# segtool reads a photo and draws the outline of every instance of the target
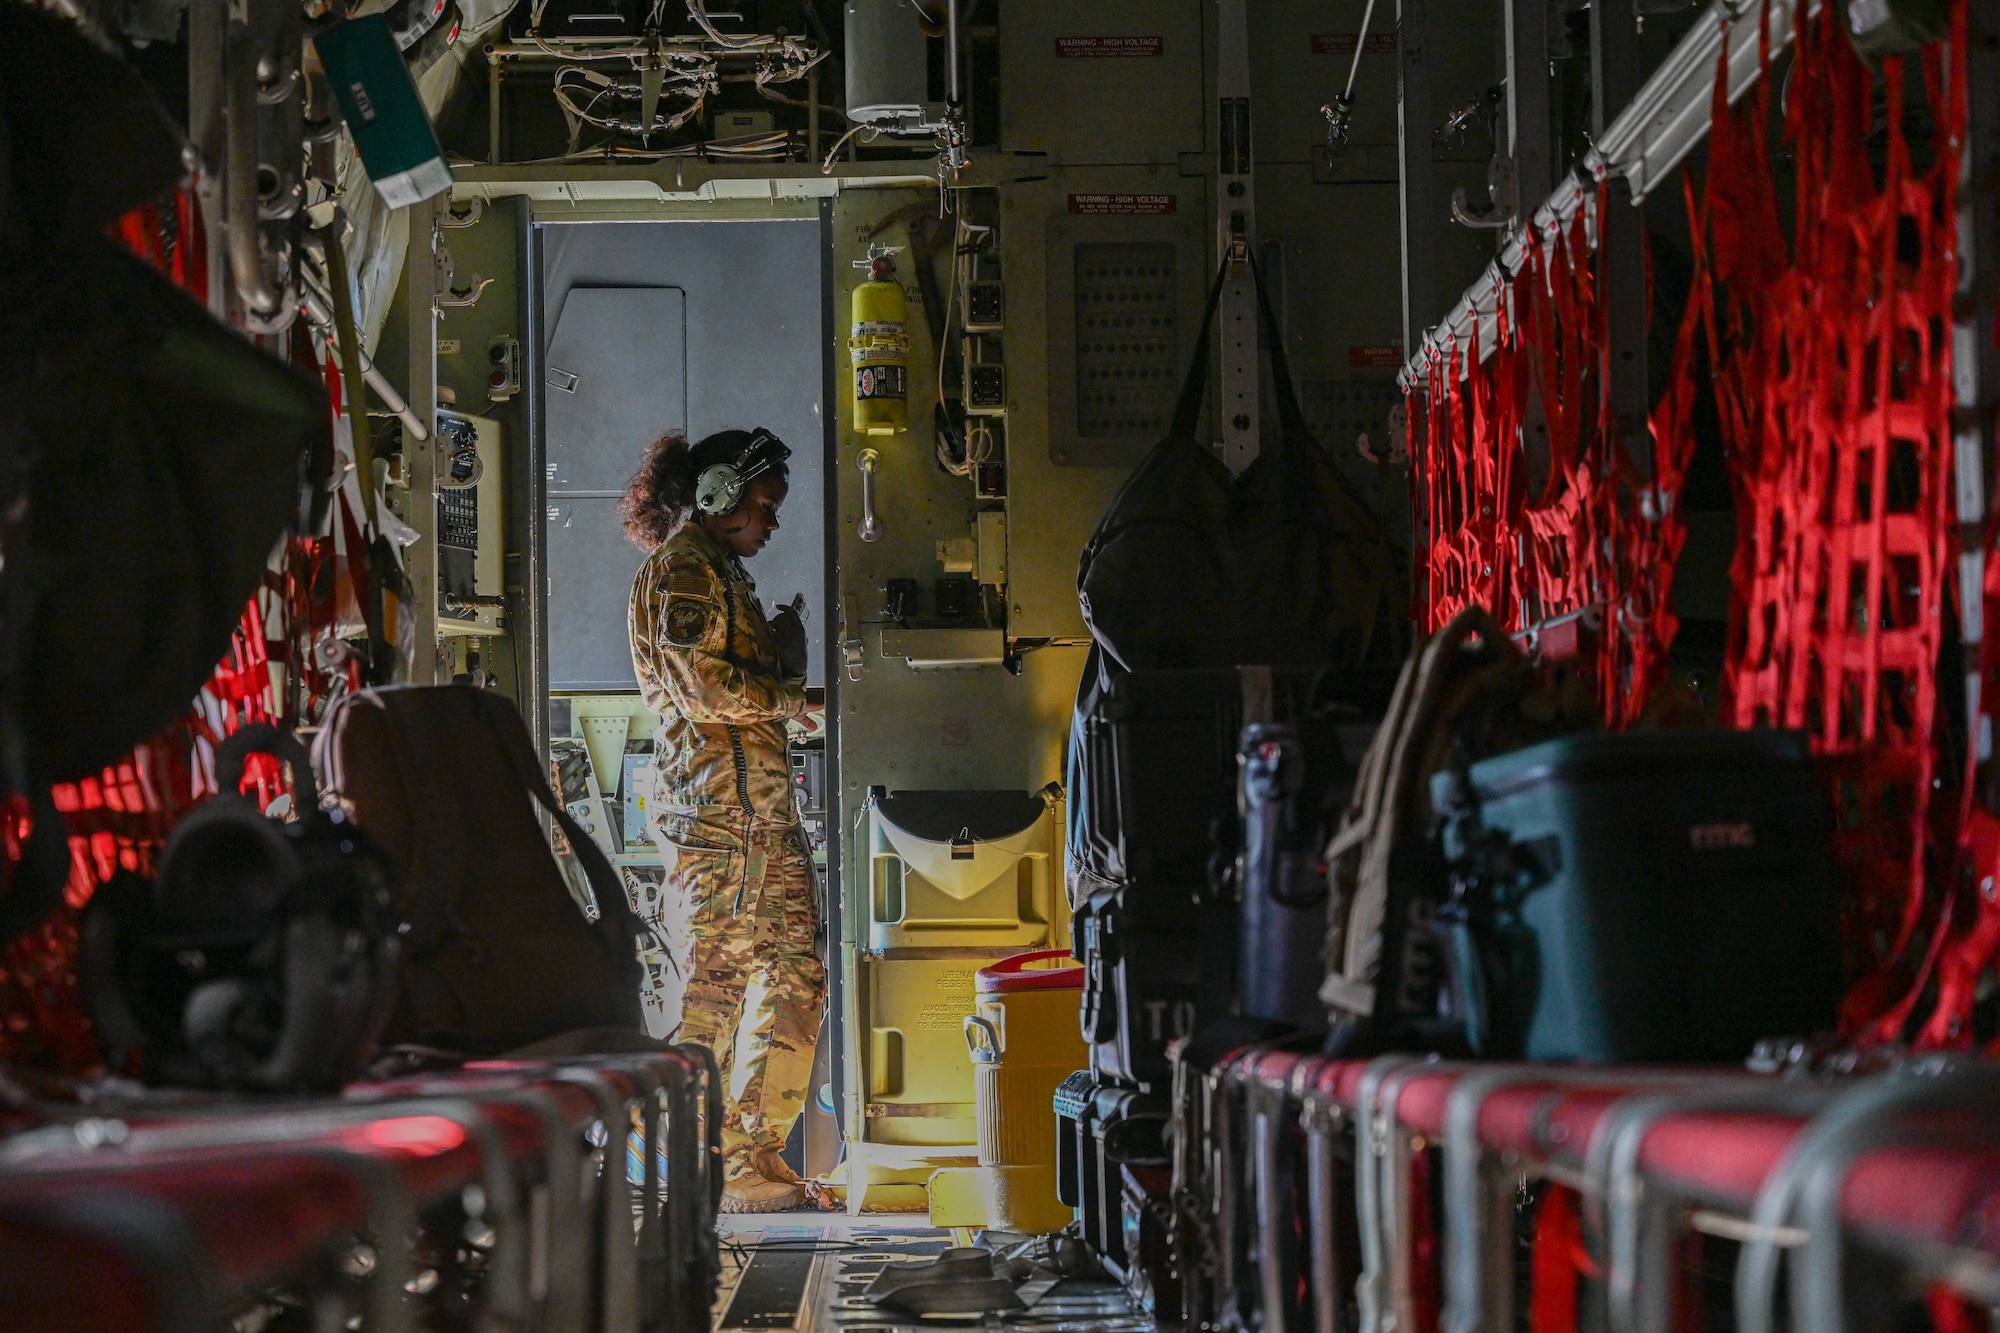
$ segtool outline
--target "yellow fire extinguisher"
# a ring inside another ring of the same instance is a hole
[[[849,343],[853,372],[854,398],[854,430],[865,435],[893,435],[908,431],[908,364],[909,342],[906,330],[907,308],[905,293],[896,275],[892,257],[901,247],[871,246],[866,260],[856,262],[856,267],[868,269],[870,278],[856,286],[851,299],[852,322]]]

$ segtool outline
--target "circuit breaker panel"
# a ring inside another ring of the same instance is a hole
[[[441,634],[491,637],[503,632],[504,508],[499,422],[494,419],[440,411],[437,418],[436,455],[439,592],[438,623]]]

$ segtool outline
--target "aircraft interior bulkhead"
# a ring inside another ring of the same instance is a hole
[[[2000,0],[0,0],[0,1333],[1973,1333],[2000,1323]]]

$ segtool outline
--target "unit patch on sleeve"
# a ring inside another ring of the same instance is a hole
[[[699,564],[675,562],[668,565],[667,587],[670,596],[690,596],[710,599],[713,595],[710,578]]]
[[[685,648],[699,644],[707,632],[711,611],[710,605],[704,601],[680,597],[670,597],[664,619],[665,637],[670,644]]]

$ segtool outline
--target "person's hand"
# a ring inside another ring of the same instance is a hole
[[[787,679],[802,677],[807,674],[809,650],[803,615],[804,601],[802,593],[791,603],[780,608],[771,620],[771,627],[776,641],[781,669]]]

